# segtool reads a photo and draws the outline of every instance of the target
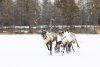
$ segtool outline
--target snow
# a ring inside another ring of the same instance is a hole
[[[100,67],[100,52],[99,54],[100,48],[100,35],[98,34],[99,35],[91,34],[77,34],[76,36],[79,43],[80,49],[77,48],[76,44],[74,44],[74,46],[75,52],[72,51],[72,52],[68,54],[66,53],[64,53],[64,56],[61,56],[61,53],[57,54],[53,51],[53,56],[51,56],[50,57],[49,52],[46,47],[41,36],[42,35],[32,34],[34,35],[30,34],[30,35],[25,34],[23,35],[0,35],[0,67]]]

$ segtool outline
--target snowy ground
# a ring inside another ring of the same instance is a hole
[[[0,35],[0,67],[100,67],[100,51],[99,53],[100,49],[100,35],[94,35],[90,34],[92,35],[87,34],[89,35],[84,34],[80,35],[81,34],[77,34],[76,36],[79,43],[80,49],[77,48],[75,44],[74,46],[75,52],[72,52],[68,54],[66,52],[63,57],[62,55],[61,57],[61,53],[57,54],[56,55],[53,51],[53,56],[49,56],[49,52],[46,47],[40,35]]]

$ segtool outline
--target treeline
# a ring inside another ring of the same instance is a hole
[[[51,2],[51,0],[41,0],[43,1],[37,0],[0,0],[0,27],[7,26],[29,26],[30,28],[35,25],[35,26],[38,25],[71,25],[69,26],[76,25],[100,25],[100,0],[87,0],[87,3],[85,4],[83,4],[83,0],[79,0],[78,3],[75,3],[75,0],[55,0],[55,2]]]

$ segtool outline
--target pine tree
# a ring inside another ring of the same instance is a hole
[[[18,16],[16,16],[18,23],[17,25],[28,25],[31,33],[32,31],[32,27],[35,23],[37,19],[38,11],[37,7],[38,5],[37,0],[17,0],[16,8],[17,12],[16,15]]]
[[[76,23],[74,23],[75,19],[74,21],[75,17],[78,17],[79,15],[79,9],[77,5],[76,5],[74,0],[58,0],[57,6],[60,8],[61,8],[62,12],[63,17],[64,15],[65,21],[64,23],[71,26]]]
[[[0,16],[2,19],[1,18],[2,22],[1,20],[1,25],[11,25],[9,26],[13,25],[14,17],[14,9],[13,5],[12,0],[1,0],[0,3],[1,8],[0,9]]]
[[[100,26],[100,0],[92,0],[93,2],[93,6],[94,18],[95,22],[94,20],[95,24],[99,24]]]

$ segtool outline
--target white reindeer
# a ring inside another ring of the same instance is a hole
[[[59,42],[63,44],[63,48],[62,52],[64,53],[66,47],[66,51],[67,53],[71,51],[71,46],[72,48],[72,49],[75,53],[75,51],[72,44],[75,43],[76,43],[78,48],[80,48],[76,39],[76,37],[74,33],[67,31],[63,32],[60,36],[61,36],[61,42]]]

